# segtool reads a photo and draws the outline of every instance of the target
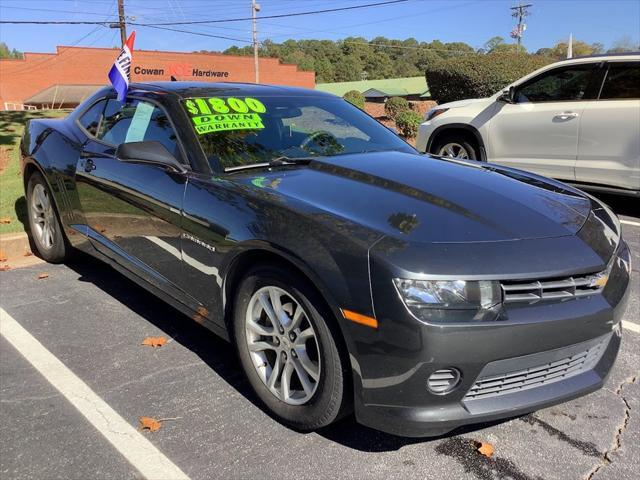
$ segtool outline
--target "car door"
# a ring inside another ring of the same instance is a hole
[[[613,61],[608,63],[598,100],[588,103],[583,112],[581,120],[576,167],[576,181],[639,190],[640,186],[640,62]]]
[[[145,99],[128,98],[124,104],[112,98],[107,101],[99,126],[93,132],[87,131],[88,140],[83,146],[76,170],[76,180],[79,200],[86,220],[88,237],[99,251],[132,272],[184,302],[183,293],[179,287],[182,275],[180,246],[181,212],[186,176],[151,164],[123,162],[114,156],[117,146],[122,143],[153,140],[160,142],[181,161],[185,158],[177,135],[169,116],[162,107]]]
[[[488,155],[491,161],[513,167],[531,171],[542,175],[567,180],[574,180],[574,171],[577,152],[579,121],[587,100],[593,93],[592,83],[596,65],[592,64],[577,64],[548,70],[516,87],[514,103],[504,103],[491,121],[489,129],[490,140]]]

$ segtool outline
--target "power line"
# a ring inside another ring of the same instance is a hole
[[[224,39],[229,40],[246,43],[252,43],[251,41],[244,39],[232,37],[217,35],[210,34],[206,33],[180,29],[155,25],[146,24],[133,22],[127,22],[128,25],[137,26],[156,29],[176,32],[212,38]]]
[[[301,12],[278,14],[260,17],[263,19],[281,18],[302,16],[343,11],[366,8],[385,5],[404,3],[409,0],[389,0],[387,1],[352,6]],[[163,26],[188,25],[218,23],[245,21],[251,21],[252,17],[206,20],[175,22],[149,23],[145,24],[135,24],[141,26]],[[1,20],[0,24],[34,24],[39,25],[43,24],[58,25],[103,25],[109,22],[87,21],[51,21]],[[131,21],[126,24],[135,25]]]

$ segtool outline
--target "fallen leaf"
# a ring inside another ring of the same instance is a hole
[[[7,258],[5,252],[2,250],[0,250],[0,262],[6,262],[7,260]]]
[[[23,256],[28,257],[33,255],[33,253],[29,250],[27,249],[26,248],[24,253]]]
[[[158,431],[161,427],[161,422],[151,417],[142,416],[139,419],[141,431],[147,429],[153,432]]]
[[[166,344],[167,343],[167,339],[165,337],[161,336],[159,337],[148,337],[143,340],[141,344],[141,345],[150,346],[154,348],[160,347]]]
[[[6,271],[11,270],[11,267],[9,265],[3,264],[5,265],[0,265],[0,271]]]
[[[9,217],[1,217],[0,220],[0,224],[10,224],[11,222],[11,218]]]
[[[481,454],[488,458],[492,458],[494,453],[494,447],[490,443],[479,441],[474,441],[474,445],[477,451]]]
[[[46,272],[42,272],[38,274],[37,279],[45,279],[49,277],[49,274]]]

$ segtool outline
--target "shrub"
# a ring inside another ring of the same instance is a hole
[[[365,104],[365,98],[362,93],[356,90],[352,90],[345,93],[343,97],[346,101],[352,104],[361,109],[364,110]]]
[[[483,55],[466,55],[445,60],[429,66],[425,73],[431,96],[440,103],[470,98],[487,97],[492,95],[523,76],[537,69],[554,61],[550,58],[537,55],[529,55],[513,53],[496,53]]]
[[[403,137],[407,138],[412,138],[416,137],[420,123],[422,122],[422,116],[414,111],[408,110],[399,113],[395,120],[396,126]]]
[[[411,106],[407,100],[401,97],[390,97],[386,102],[384,107],[386,115],[394,120],[398,114],[402,112],[411,110]]]

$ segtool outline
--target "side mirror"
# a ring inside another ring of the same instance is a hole
[[[503,91],[501,94],[497,99],[499,101],[512,104],[516,103],[516,91],[514,86],[510,86],[508,90]]]
[[[116,150],[116,156],[120,161],[134,163],[144,163],[151,164],[163,167],[179,173],[184,173],[187,171],[184,165],[179,162],[167,149],[163,144],[157,141],[144,141],[140,142],[133,142],[120,144]]]

